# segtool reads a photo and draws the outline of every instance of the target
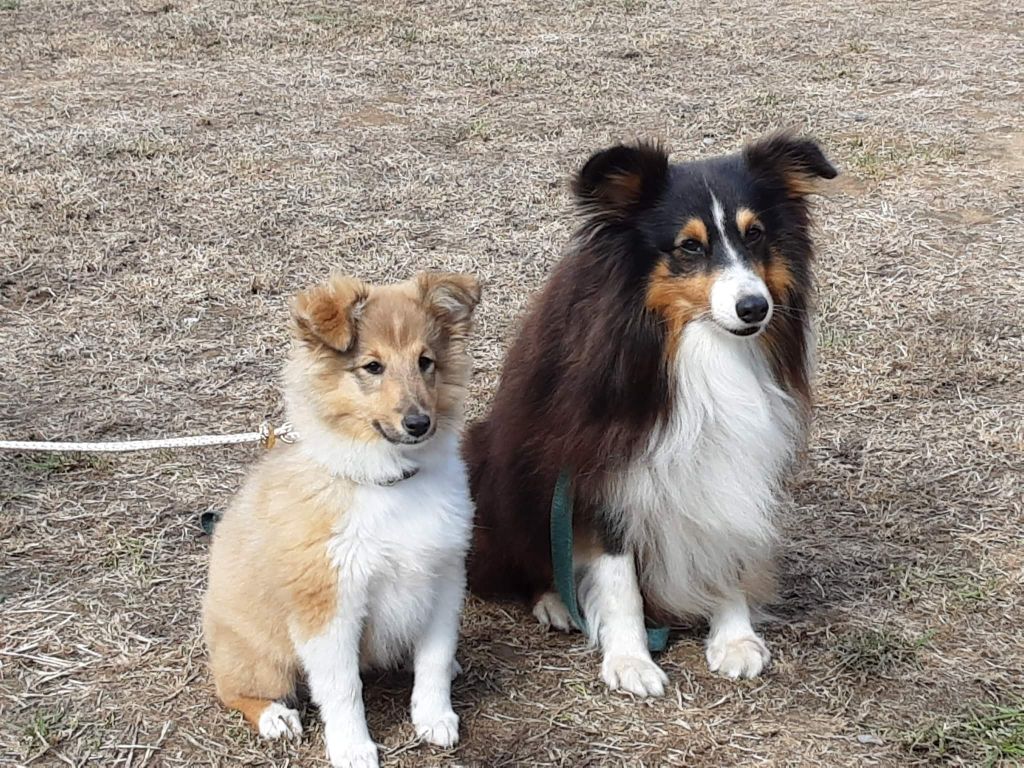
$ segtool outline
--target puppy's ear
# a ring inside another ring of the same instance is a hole
[[[439,273],[424,273],[416,277],[416,282],[423,300],[433,313],[449,330],[454,335],[465,335],[470,331],[472,315],[481,297],[481,288],[478,280],[469,274]]]
[[[340,352],[349,352],[355,344],[359,311],[369,296],[369,286],[356,278],[334,275],[325,282],[299,293],[292,303],[293,335],[298,341],[311,345],[324,344]]]
[[[634,146],[618,145],[593,155],[573,179],[572,188],[580,207],[586,214],[601,216],[613,219],[622,219],[655,203],[668,185],[668,154],[658,143],[640,142]]]
[[[789,132],[781,132],[769,136],[746,147],[744,155],[749,168],[757,175],[772,180],[781,181],[789,197],[800,199],[816,191],[817,178],[831,179],[837,176],[837,171],[826,158],[818,144],[812,140],[800,138]]]

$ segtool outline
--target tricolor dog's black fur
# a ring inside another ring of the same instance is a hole
[[[470,429],[465,448],[477,510],[476,538],[470,566],[471,588],[483,595],[516,595],[532,602],[541,621],[567,626],[564,608],[552,593],[548,511],[558,471],[569,468],[575,476],[576,548],[583,608],[605,653],[604,679],[639,694],[660,693],[664,678],[636,637],[643,620],[641,594],[649,609],[668,617],[696,613],[712,619],[708,655],[712,667],[732,676],[757,674],[768,654],[749,624],[746,597],[759,598],[772,538],[771,510],[809,403],[808,314],[812,301],[812,247],[807,199],[816,179],[837,174],[814,142],[778,133],[733,155],[675,166],[658,145],[617,146],[593,156],[574,179],[573,189],[585,219],[567,256],[560,262],[526,317],[507,358],[490,416]],[[762,442],[769,452],[744,442]]]

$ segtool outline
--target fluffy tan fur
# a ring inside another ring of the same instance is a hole
[[[295,627],[310,637],[328,623],[335,611],[338,575],[330,563],[327,547],[333,529],[351,493],[350,482],[330,476],[299,453],[293,445],[277,448],[257,466],[234,503],[217,528],[212,545],[209,585],[204,606],[204,631],[218,696],[227,707],[238,709],[255,728],[262,713],[271,702],[290,696],[294,688],[299,668],[288,628]]]

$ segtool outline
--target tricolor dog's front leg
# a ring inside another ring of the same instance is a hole
[[[706,657],[711,671],[732,678],[752,678],[758,675],[770,660],[770,654],[762,638],[754,631],[750,618],[750,613],[746,596],[738,589],[722,598],[710,619],[710,630],[706,645]]]
[[[320,632],[295,644],[307,676],[312,700],[318,705],[323,723],[328,760],[334,768],[378,768],[378,749],[369,734],[366,721],[360,674],[360,643],[366,616],[366,590],[349,585],[339,596],[340,610]]]
[[[459,718],[452,709],[450,693],[452,680],[458,668],[455,657],[458,637],[459,621],[465,590],[465,568],[462,562],[449,568],[439,579],[433,614],[423,635],[416,644],[414,652],[414,684],[411,702],[411,718],[418,737],[432,744],[448,748],[458,743]]]
[[[580,595],[583,612],[590,628],[591,636],[603,651],[602,678],[612,690],[623,690],[642,697],[663,695],[668,679],[664,672],[653,661],[648,650],[643,605],[633,554],[628,551],[618,554],[601,553],[589,563],[580,586]]]

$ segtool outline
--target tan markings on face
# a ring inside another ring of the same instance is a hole
[[[688,239],[696,240],[707,246],[709,242],[707,228],[704,222],[699,218],[694,217],[688,220],[680,230],[675,240],[675,245],[678,246]]]
[[[802,328],[803,320],[796,315],[779,313],[758,340],[769,357],[780,379],[786,384],[805,410],[810,407],[812,398],[809,383],[803,363],[803,356],[795,357],[792,352],[793,346],[803,344]]]
[[[751,209],[740,207],[736,213],[736,222],[738,230],[741,235],[745,235],[750,226],[758,221],[757,215]]]
[[[667,261],[662,261],[657,266],[651,276],[648,286],[646,300],[647,308],[665,318],[669,333],[668,354],[673,353],[686,324],[702,313],[710,310],[710,293],[714,279],[713,275],[701,274],[689,276],[676,276],[671,273]]]
[[[764,280],[776,304],[777,309],[785,309],[793,294],[795,280],[788,263],[777,248],[772,247],[770,251],[771,259],[767,265],[760,265]],[[797,315],[783,311],[777,313],[759,341],[772,360],[786,360],[785,349],[794,342],[794,325],[800,325],[802,321]],[[801,368],[790,369],[782,368],[779,373],[806,407],[810,402],[810,392],[806,376]]]
[[[783,303],[790,294],[794,283],[794,278],[787,262],[776,248],[770,248],[771,260],[767,265],[761,264],[757,265],[758,272],[764,281],[775,301]]]

